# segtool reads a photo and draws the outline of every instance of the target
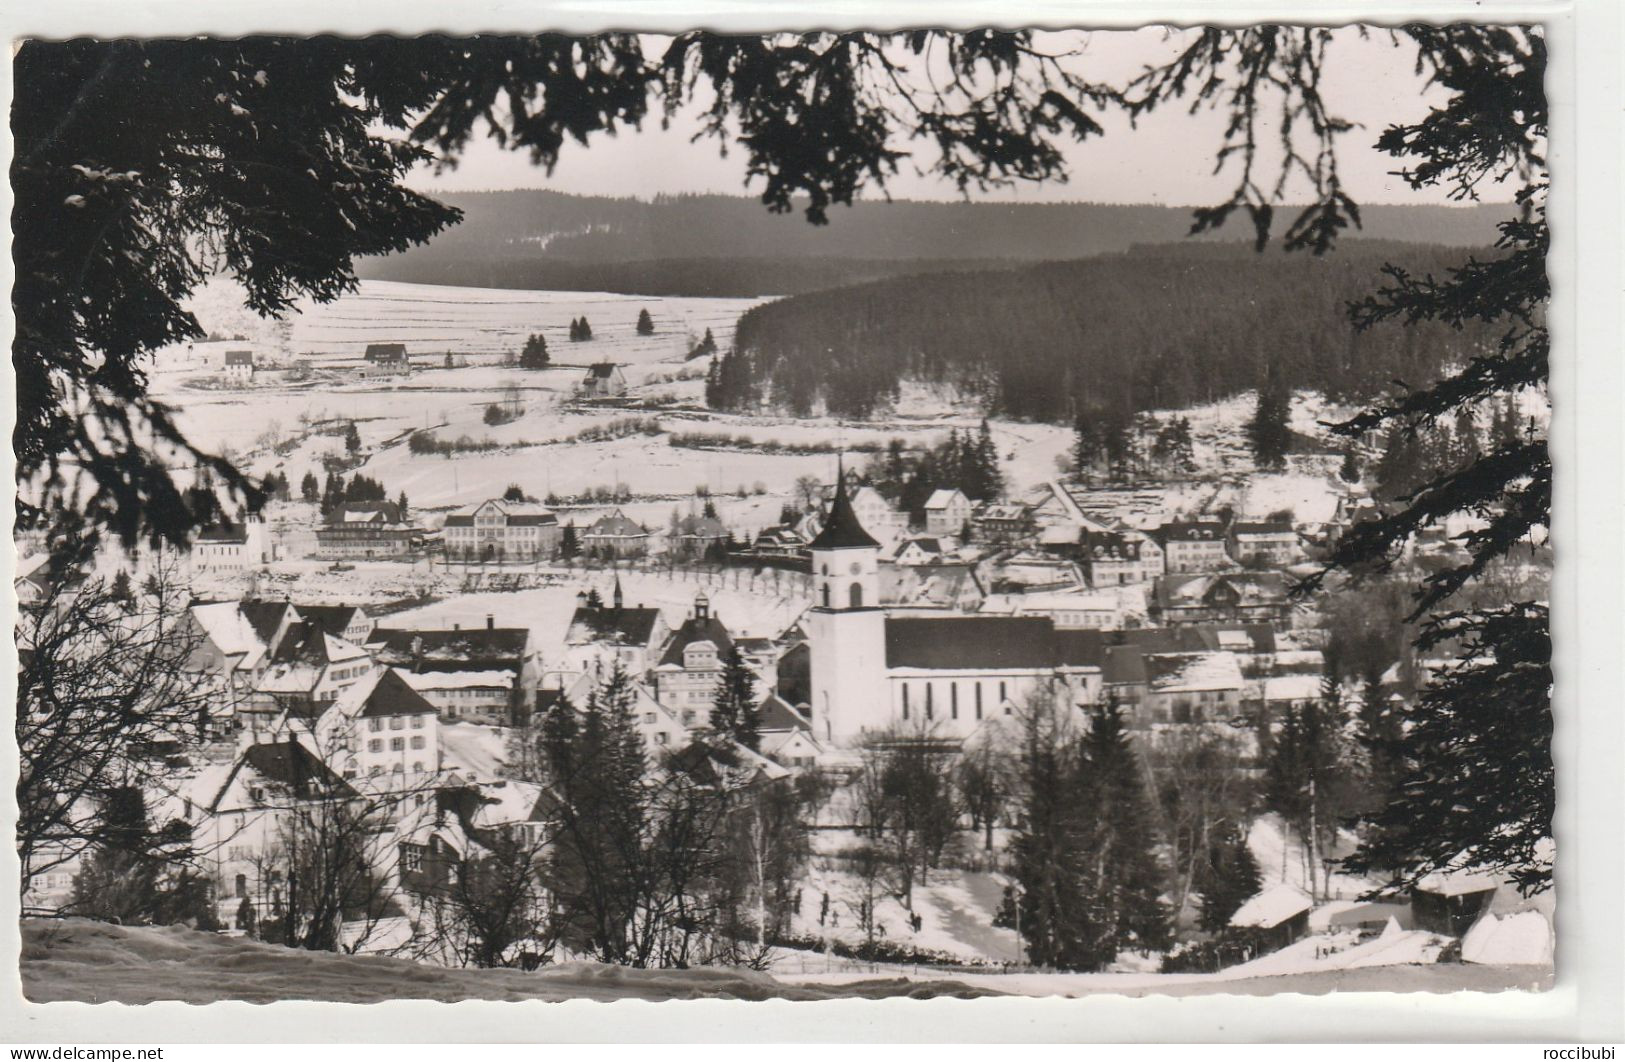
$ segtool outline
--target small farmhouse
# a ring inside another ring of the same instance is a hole
[[[361,371],[361,375],[405,374],[411,371],[410,356],[404,344],[398,343],[379,343],[367,345],[364,355],[364,366]]]
[[[626,392],[628,384],[625,375],[617,364],[609,362],[601,362],[590,365],[578,388],[579,394],[583,397],[591,398],[620,396]]]
[[[256,368],[252,351],[246,350],[225,351],[222,367],[222,374],[228,381],[236,383],[246,383],[252,380]]]

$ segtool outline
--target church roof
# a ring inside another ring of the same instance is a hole
[[[852,506],[845,484],[844,475],[840,475],[836,492],[827,518],[822,529],[809,545],[809,549],[878,548],[880,544],[864,530]]]
[[[986,669],[1042,669],[1056,666],[1053,623],[1046,617],[967,616],[961,617],[887,617],[885,629],[886,667],[945,670]]]

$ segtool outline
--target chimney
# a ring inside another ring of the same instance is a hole
[[[486,630],[494,630],[494,615],[488,613],[486,616]]]
[[[453,622],[453,631],[460,631],[461,627],[460,626],[460,622]]]

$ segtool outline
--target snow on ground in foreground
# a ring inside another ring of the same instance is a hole
[[[79,919],[23,921],[20,971],[25,997],[36,1003],[63,1001],[144,1003],[170,999],[199,1004],[227,999],[260,1003],[296,999],[365,1003],[402,999],[459,1000],[765,998],[801,999],[960,996],[1006,993],[1028,995],[1269,994],[1274,992],[1528,990],[1550,987],[1551,972],[1535,968],[1460,964],[1336,970],[1285,977],[1230,979],[1201,975],[1166,977],[1148,974],[952,974],[907,967],[774,976],[730,968],[702,968],[679,971],[639,970],[574,962],[534,972],[444,969],[395,959],[304,952],[176,927],[154,928],[121,927]]]
[[[115,926],[81,919],[27,920],[22,923],[21,977],[26,998],[36,1003],[62,1001],[146,1003],[165,999],[199,1003],[233,999],[262,1003],[290,999],[367,1003],[399,999],[463,1000],[668,999],[717,998],[814,1000],[828,998],[991,994],[993,988],[972,988],[937,978],[924,982],[894,977],[862,977],[838,986],[789,985],[764,974],[737,968],[701,968],[679,971],[644,970],[573,962],[536,971],[448,969],[389,958],[306,952],[178,927],[146,928]]]

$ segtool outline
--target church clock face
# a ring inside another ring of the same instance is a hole
[[[853,562],[850,567],[850,573],[853,575],[861,575],[862,567],[860,562]]]

